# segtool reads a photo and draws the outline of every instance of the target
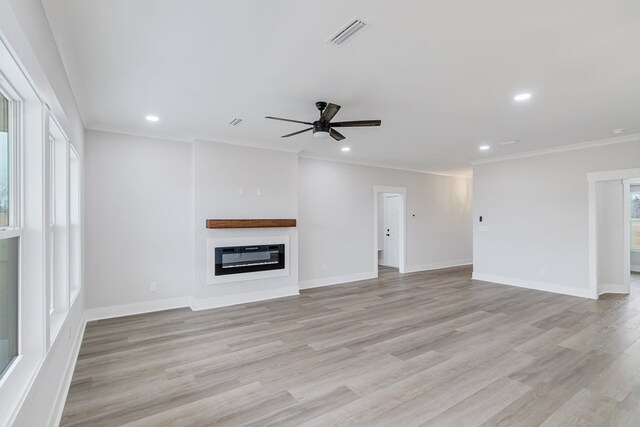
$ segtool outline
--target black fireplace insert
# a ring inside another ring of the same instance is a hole
[[[285,244],[273,244],[271,245],[235,246],[227,247],[215,247],[215,275],[217,276],[252,272],[285,269]]]

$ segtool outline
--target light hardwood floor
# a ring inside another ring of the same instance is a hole
[[[470,268],[459,268],[403,275],[383,268],[379,279],[303,291],[300,296],[198,312],[182,309],[94,322],[87,327],[62,420],[63,426],[253,426],[286,425],[324,426],[342,424],[372,426],[520,426],[617,425],[640,426],[640,282],[636,276],[632,296],[605,296],[595,301],[470,280]]]

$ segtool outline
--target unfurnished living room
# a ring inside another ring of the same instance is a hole
[[[629,0],[512,1],[244,0],[0,0],[0,427],[195,426],[640,426],[640,2]]]

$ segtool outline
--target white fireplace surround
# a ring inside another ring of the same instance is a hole
[[[257,280],[276,277],[289,276],[290,264],[290,240],[288,235],[282,235],[278,236],[254,236],[207,238],[207,284],[213,285],[225,283]],[[285,244],[285,269],[252,272],[220,276],[215,276],[215,248],[219,247],[238,246],[266,245],[269,244]]]

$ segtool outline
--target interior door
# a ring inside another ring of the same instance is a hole
[[[385,234],[384,257],[384,265],[397,268],[399,267],[399,242],[400,204],[401,200],[400,195],[390,194],[384,196],[384,230]]]

